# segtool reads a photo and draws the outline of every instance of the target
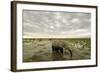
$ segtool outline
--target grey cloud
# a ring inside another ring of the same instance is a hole
[[[63,32],[67,32],[65,33],[69,32],[69,34],[71,30],[75,30],[72,32],[79,30],[79,29],[83,29],[86,30],[87,34],[91,32],[91,21],[90,23],[91,18],[91,14],[89,13],[82,13],[66,12],[59,12],[43,11],[38,11],[32,10],[34,11],[30,10],[23,10],[23,33],[25,32],[29,33],[33,33],[34,35],[34,33],[47,34],[59,34]],[[82,31],[79,32],[82,33]]]

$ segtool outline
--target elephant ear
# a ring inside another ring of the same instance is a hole
[[[63,44],[64,48],[69,48],[70,46],[69,42],[66,40],[63,41],[64,45]]]

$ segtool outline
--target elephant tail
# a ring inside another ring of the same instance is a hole
[[[67,48],[65,49],[68,50],[70,54],[70,58],[72,59],[73,54],[71,49]]]

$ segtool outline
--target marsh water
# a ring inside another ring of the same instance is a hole
[[[72,57],[71,59],[70,54],[68,50],[67,49],[63,49],[64,53],[63,51],[63,54],[59,52],[53,52],[52,49],[52,43],[53,39],[30,39],[26,38],[28,39],[23,39],[23,62],[34,62],[49,61],[55,61],[70,60],[77,60],[90,59],[91,55],[91,43],[90,38],[86,38],[78,39],[74,38],[76,39],[63,39],[63,41],[68,42],[71,50],[72,50]],[[57,40],[59,40],[58,38]]]

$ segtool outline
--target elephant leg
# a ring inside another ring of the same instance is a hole
[[[59,48],[54,46],[52,46],[52,49],[53,53],[56,52],[60,51],[59,50]]]
[[[52,51],[55,52],[55,47],[52,46]]]
[[[63,55],[63,48],[60,48],[60,51]]]

